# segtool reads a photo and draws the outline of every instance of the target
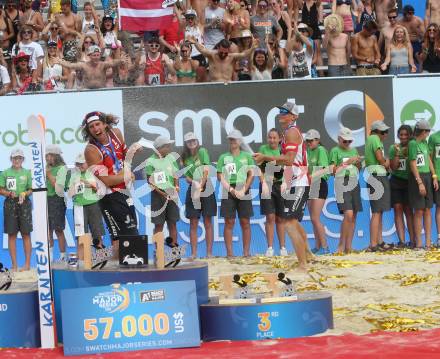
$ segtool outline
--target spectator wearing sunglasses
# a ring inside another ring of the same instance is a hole
[[[361,159],[356,148],[351,148],[354,138],[350,129],[344,127],[340,129],[338,137],[338,145],[332,148],[329,155],[330,170],[335,177],[334,186],[338,209],[343,216],[340,232],[340,240],[337,253],[341,254],[351,252],[357,214],[362,211],[362,205],[360,193],[359,178],[359,171],[361,167]]]
[[[33,82],[36,83],[37,82],[38,74],[40,74],[42,70],[42,61],[44,57],[44,53],[43,49],[39,43],[32,41],[33,31],[31,25],[23,25],[20,32],[21,37],[21,41],[13,45],[12,52],[12,56],[13,58],[18,55],[21,51],[30,57],[30,68],[33,73]]]
[[[382,236],[383,222],[383,213],[391,210],[391,194],[389,180],[387,176],[390,169],[390,164],[389,160],[385,158],[383,141],[388,137],[389,126],[379,120],[372,123],[370,135],[367,138],[365,149],[365,161],[369,176],[367,182],[371,210],[372,214],[370,224],[370,250],[375,251],[381,248],[387,249],[388,245],[384,243]]]
[[[24,0],[24,9],[23,14],[20,18],[20,26],[29,25],[32,30],[32,38],[34,41],[38,40],[38,34],[42,31],[44,27],[44,23],[43,18],[39,10],[39,3],[37,9],[33,8],[34,1],[30,0]]]
[[[414,15],[415,11],[413,6],[409,5],[405,5],[403,9],[403,18],[398,23],[403,26],[407,29],[413,49],[413,52],[416,54],[420,52],[422,48],[422,41],[425,30],[423,20],[419,17]]]
[[[276,35],[278,43],[281,40],[283,32],[278,22],[277,18],[271,15],[268,11],[268,2],[265,0],[259,0],[257,8],[256,15],[251,17],[251,30],[255,38],[260,40],[260,43],[266,45],[266,38],[271,34]]]
[[[421,69],[423,72],[434,73],[440,73],[440,53],[438,50],[440,47],[440,43],[439,28],[437,24],[429,24],[425,33],[423,42],[422,47],[422,51],[417,54],[418,60],[421,65]]]
[[[378,46],[384,58],[386,54],[386,46],[388,46],[388,44],[392,39],[394,32],[395,29],[398,25],[398,20],[397,22],[398,14],[396,9],[393,9],[388,12],[388,21],[385,26],[381,29],[378,42]]]
[[[393,11],[397,14],[397,10],[402,7],[402,0],[373,0],[374,4],[376,16],[376,21],[378,25],[380,31],[381,31],[390,24],[391,21],[388,17],[389,13]]]

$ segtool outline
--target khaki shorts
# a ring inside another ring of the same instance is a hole
[[[375,67],[370,68],[358,67],[356,70],[356,75],[359,76],[377,76],[381,75],[381,70]]]

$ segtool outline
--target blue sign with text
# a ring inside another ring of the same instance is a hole
[[[145,284],[115,284],[108,286],[63,290],[61,294],[61,300],[63,323],[64,355],[71,355],[89,354],[163,348],[192,347],[200,345],[200,334],[195,281],[178,281],[176,282],[161,282]]]

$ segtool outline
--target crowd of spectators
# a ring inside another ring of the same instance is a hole
[[[173,5],[173,19],[171,25],[161,30],[134,34],[119,29],[117,5],[114,1],[103,1],[102,7],[86,1],[78,10],[77,3],[70,0],[53,0],[45,4],[40,0],[6,0],[6,4],[0,10],[0,79],[0,95],[17,94],[34,91],[62,91],[66,89],[90,89],[139,85],[156,85],[216,81],[264,80],[285,78],[296,79],[329,76],[397,74],[440,71],[440,32],[436,23],[440,23],[440,0],[428,0],[424,19],[416,16],[411,5],[403,6],[394,0],[258,0],[251,2],[247,0],[184,0]]]

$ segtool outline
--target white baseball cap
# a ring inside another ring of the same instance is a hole
[[[168,144],[171,144],[175,142],[175,141],[170,139],[170,138],[163,136],[158,136],[154,141],[153,146],[157,149],[158,149]]]
[[[309,129],[305,135],[305,140],[309,140],[320,139],[320,134],[317,130],[313,129]]]
[[[83,164],[87,162],[86,161],[85,158],[84,153],[81,153],[77,155],[75,159],[75,163]]]
[[[190,141],[193,140],[198,140],[198,139],[194,133],[193,132],[189,132],[184,135],[184,142]]]
[[[371,126],[371,131],[377,130],[378,131],[384,131],[389,130],[390,127],[383,122],[384,121],[378,120],[376,121],[374,121]]]
[[[343,127],[342,127],[339,132],[338,136],[342,138],[343,140],[352,141],[354,140],[352,133],[352,132],[349,128]]]
[[[62,153],[62,151],[60,147],[56,145],[49,145],[47,146],[46,147],[46,154],[50,154],[61,155]]]
[[[233,130],[228,134],[227,138],[232,139],[239,139],[241,140],[243,138],[242,133],[238,130],[235,129]]]
[[[24,154],[22,150],[20,148],[16,148],[11,151],[10,157],[12,158],[19,157],[23,157],[24,159]]]

